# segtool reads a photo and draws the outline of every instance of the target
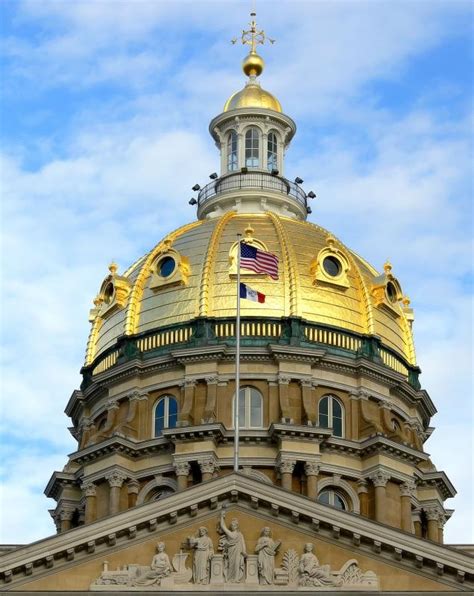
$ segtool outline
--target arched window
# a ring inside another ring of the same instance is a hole
[[[238,137],[236,132],[233,130],[228,134],[227,149],[227,171],[236,171],[238,168]]]
[[[253,127],[248,129],[245,135],[245,166],[252,168],[258,168],[260,164],[259,161],[259,133],[257,128]]]
[[[349,510],[349,508],[346,500],[341,494],[341,493],[332,489],[324,489],[319,493],[318,498],[318,502],[335,507],[342,510]]]
[[[253,387],[248,386],[240,388],[239,397],[239,428],[263,428],[263,398],[260,392]]]
[[[163,429],[171,428],[175,428],[177,424],[178,408],[177,400],[172,396],[166,395],[159,399],[155,407],[154,420],[154,437],[161,437]]]
[[[332,427],[334,436],[339,437],[344,437],[344,412],[343,407],[339,400],[334,396],[328,395],[321,398],[319,405],[319,426],[326,428]]]
[[[277,154],[277,138],[275,132],[271,132],[268,134],[267,147],[267,169],[270,171],[278,169]]]

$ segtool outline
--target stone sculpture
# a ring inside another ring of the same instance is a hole
[[[225,512],[222,510],[220,520],[220,528],[225,535],[220,539],[219,544],[224,556],[224,577],[226,582],[231,583],[239,583],[243,581],[245,576],[245,560],[247,556],[245,541],[243,536],[239,529],[239,525],[237,519],[232,519],[229,529],[225,523]]]
[[[170,575],[172,570],[169,558],[165,551],[165,542],[159,542],[156,547],[157,553],[153,558],[150,568],[144,575],[139,577],[134,580],[132,585],[143,586],[160,585],[162,579]]]
[[[255,550],[258,556],[258,575],[260,584],[274,584],[274,571],[275,565],[274,561],[276,553],[281,544],[280,540],[275,542],[271,536],[271,531],[269,527],[264,527],[261,532],[260,538],[258,539]]]
[[[306,543],[304,547],[304,552],[299,561],[299,584],[302,586],[334,586],[336,587],[341,585],[341,580],[332,576],[331,574],[330,565],[325,565],[321,566],[316,556],[313,551],[314,547],[312,543]]]
[[[194,550],[192,573],[193,582],[196,584],[208,584],[210,579],[210,567],[211,559],[214,554],[214,549],[212,541],[208,535],[208,531],[206,527],[200,527],[197,536],[188,537],[188,546]]]

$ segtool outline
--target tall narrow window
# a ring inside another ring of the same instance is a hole
[[[277,138],[275,132],[271,132],[268,134],[267,147],[267,169],[270,171],[278,169],[277,160]]]
[[[263,399],[261,393],[256,389],[252,387],[244,387],[240,389],[239,398],[239,428],[262,428],[263,424]]]
[[[337,398],[331,395],[327,395],[320,399],[318,411],[319,413],[319,426],[327,428],[332,426],[334,436],[340,437],[344,437],[344,424],[343,407]]]
[[[155,407],[154,422],[154,437],[161,437],[163,429],[171,428],[175,428],[177,424],[178,410],[178,405],[176,399],[172,396],[163,396],[157,403]]]
[[[259,133],[255,126],[246,131],[245,138],[245,167],[255,168],[259,167]]]
[[[227,149],[227,171],[236,171],[238,168],[238,140],[237,133],[233,130],[228,134]]]

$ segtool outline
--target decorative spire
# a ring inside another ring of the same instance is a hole
[[[256,46],[259,44],[263,45],[267,39],[271,44],[275,43],[275,39],[268,38],[263,30],[258,30],[256,20],[255,21],[256,13],[251,11],[250,15],[252,19],[250,23],[250,30],[242,30],[241,41],[242,45],[249,45],[251,48],[249,53],[243,61],[242,67],[245,74],[250,77],[257,77],[262,73],[264,66],[264,60],[256,53]],[[233,38],[230,43],[236,44],[238,42],[238,38]]]

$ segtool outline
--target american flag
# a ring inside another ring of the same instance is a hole
[[[241,242],[241,255],[240,264],[242,268],[249,269],[257,273],[264,273],[269,275],[272,279],[277,280],[278,278],[278,257],[270,253],[258,249],[243,242]]]

